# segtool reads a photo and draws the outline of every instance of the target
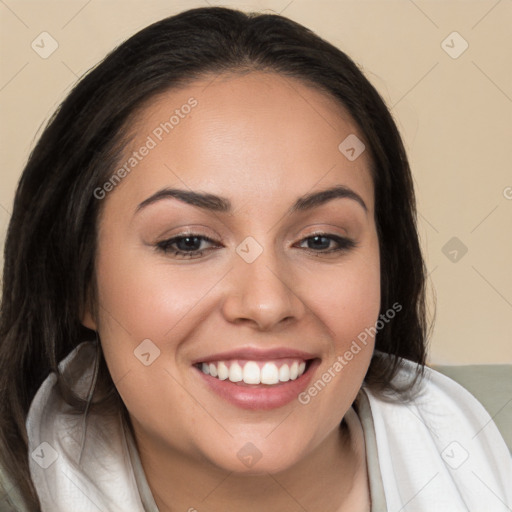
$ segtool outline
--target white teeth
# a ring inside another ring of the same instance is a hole
[[[279,382],[279,372],[277,367],[274,363],[266,362],[261,370],[261,383],[269,385]]]
[[[239,382],[243,380],[243,374],[241,366],[236,362],[235,362],[231,364],[229,371],[229,380],[234,383]]]
[[[255,362],[250,361],[245,364],[243,371],[243,381],[248,384],[260,384],[261,381],[259,365]]]
[[[306,365],[306,361],[295,361],[291,364],[284,363],[279,365],[274,362],[268,361],[262,364],[262,362],[248,361],[242,366],[236,361],[224,362],[226,361],[217,361],[219,362],[202,363],[201,368],[202,372],[222,380],[228,380],[234,383],[242,381],[247,384],[259,384],[272,385],[298,379],[305,371]]]
[[[279,380],[282,382],[286,382],[290,380],[290,370],[289,365],[285,364],[280,367],[279,372]]]
[[[225,363],[221,361],[221,362],[218,363],[217,371],[218,369],[218,378],[221,380],[225,380],[228,378],[229,374],[229,370]]]
[[[293,380],[297,379],[298,375],[298,363],[294,361],[290,368],[290,379]],[[210,369],[211,371],[211,366]]]

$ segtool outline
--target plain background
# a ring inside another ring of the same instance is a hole
[[[419,213],[419,229],[429,274],[429,297],[437,301],[435,325],[431,340],[431,364],[512,363],[512,169],[511,165],[512,131],[510,124],[512,117],[512,0],[449,1],[433,0],[326,1],[310,0],[226,1],[124,1],[90,0],[46,1],[0,0],[0,109],[2,120],[0,131],[0,241],[2,245],[10,216],[15,188],[30,151],[43,126],[78,78],[121,42],[150,23],[188,8],[211,5],[280,13],[312,29],[352,57],[383,96],[399,126],[408,152],[416,185]],[[48,58],[42,58],[30,45],[40,43],[43,31],[49,33],[59,46]]]

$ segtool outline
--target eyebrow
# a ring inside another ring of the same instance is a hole
[[[162,200],[173,198],[211,212],[230,213],[232,210],[232,205],[229,199],[208,193],[204,193],[171,188],[165,188],[158,191],[139,204],[136,210],[136,213],[146,207]],[[300,197],[296,201],[288,210],[288,214],[310,210],[320,206],[336,198],[345,198],[357,202],[367,213],[368,209],[362,197],[351,189],[342,185],[338,185],[319,191],[310,193]]]

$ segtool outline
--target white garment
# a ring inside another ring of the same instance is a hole
[[[498,429],[485,409],[465,388],[437,371],[427,369],[425,378],[422,384],[422,393],[410,404],[384,402],[366,388],[374,422],[379,461],[388,511],[393,512],[508,512],[512,511],[512,457]],[[398,378],[402,378],[414,370],[415,365],[407,361]]]
[[[375,430],[378,457],[388,512],[491,512],[512,511],[512,460],[504,441],[485,409],[470,393],[453,381],[435,371],[427,369],[427,376],[422,385],[422,394],[408,405],[397,402],[388,403],[364,388],[369,400]],[[71,407],[64,402],[56,388],[56,376],[52,373],[40,387],[31,405],[26,423],[29,441],[30,472],[41,502],[42,512],[146,512],[142,503],[130,458],[126,434],[119,416],[108,418],[89,415],[86,441],[82,450],[83,417],[71,413]],[[61,362],[60,367],[65,376],[80,376],[75,391],[85,398],[89,386],[94,354],[93,343],[86,342],[81,344]],[[416,365],[406,361],[397,379],[410,378]]]
[[[89,415],[87,420],[86,441],[82,452],[83,416],[70,413],[71,408],[59,395],[56,375],[52,373],[41,385],[31,404],[26,423],[29,442],[29,459],[31,476],[39,496],[42,512],[140,512],[144,511],[135,480],[126,441],[120,418],[105,418]],[[59,365],[63,374],[71,376],[70,381],[84,372],[75,389],[80,396],[87,397],[90,385],[95,353],[93,343],[81,343]]]

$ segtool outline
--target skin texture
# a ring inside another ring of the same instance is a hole
[[[160,510],[199,510],[290,511],[306,509],[310,511],[368,510],[368,490],[361,430],[347,428],[343,420],[361,386],[373,352],[373,339],[305,406],[297,400],[273,410],[247,411],[229,403],[209,389],[191,362],[209,355],[242,347],[264,348],[289,347],[313,353],[321,360],[311,382],[318,380],[350,346],[359,333],[377,321],[380,302],[379,250],[374,215],[374,193],[368,152],[351,162],[337,148],[350,133],[365,139],[346,111],[331,97],[296,80],[269,72],[212,76],[179,90],[171,90],[150,102],[131,128],[135,135],[125,155],[141,147],[157,127],[192,97],[198,104],[159,142],[137,165],[105,198],[99,224],[96,266],[99,318],[84,314],[84,324],[99,331],[107,365],[130,416],[146,476]],[[205,192],[229,198],[233,208],[231,213],[209,212],[175,199],[164,199],[136,211],[140,203],[164,187]],[[306,212],[286,213],[297,197],[337,185],[349,187],[363,199],[368,211],[352,198],[336,198]],[[201,242],[202,256],[187,259],[157,250],[156,243],[189,232],[212,238],[216,243]],[[357,246],[344,251],[325,253],[338,243],[327,238],[320,250],[306,240],[317,232],[351,238]],[[264,249],[254,262],[248,264],[235,250],[250,235]],[[160,355],[146,367],[133,352],[147,338],[160,350]],[[251,467],[246,467],[236,455],[248,442],[255,446],[262,457]]]

